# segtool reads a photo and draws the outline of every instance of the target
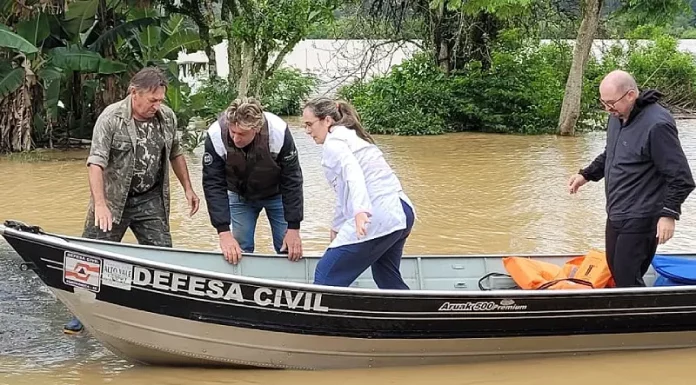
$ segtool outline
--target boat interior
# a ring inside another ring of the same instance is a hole
[[[284,255],[251,254],[243,256],[240,263],[233,265],[224,260],[220,252],[152,247],[126,243],[114,243],[74,237],[60,237],[66,241],[83,246],[143,259],[190,268],[243,276],[301,283],[313,283],[314,271],[320,255],[308,255],[296,262],[289,261]],[[438,290],[455,291],[517,289],[517,285],[507,274],[502,258],[508,256],[521,256],[561,265],[570,259],[584,253],[558,255],[495,255],[491,254],[473,255],[404,255],[401,264],[402,277],[412,290]],[[367,269],[351,286],[357,288],[377,288],[371,276],[371,270]],[[647,286],[653,286],[657,276],[652,266],[644,278]],[[695,260],[696,254],[668,254]]]

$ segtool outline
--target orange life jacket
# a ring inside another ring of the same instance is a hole
[[[503,258],[504,267],[518,286],[523,289],[578,289],[614,287],[613,279],[607,263],[605,253],[592,249],[587,255],[575,257],[566,262],[563,266],[523,257],[507,257]]]

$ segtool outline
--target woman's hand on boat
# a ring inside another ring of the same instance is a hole
[[[219,234],[219,240],[221,249],[225,259],[229,262],[233,264],[237,264],[242,256],[242,251],[238,243],[234,238],[230,231],[226,231]]]
[[[94,211],[94,216],[95,214],[94,220],[95,226],[100,228],[103,232],[111,231],[112,227],[112,215],[107,205],[105,204],[95,204]]]
[[[359,213],[355,216],[356,232],[359,239],[367,234],[367,225],[370,221],[367,213],[365,212],[360,212],[362,213]]]

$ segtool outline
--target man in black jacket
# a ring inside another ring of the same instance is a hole
[[[222,253],[228,261],[236,264],[241,257],[241,252],[254,253],[254,236],[259,213],[264,209],[271,225],[274,247],[277,253],[287,252],[289,260],[298,261],[302,255],[302,247],[299,233],[300,223],[303,219],[303,178],[297,151],[292,135],[286,123],[276,115],[263,111],[257,100],[244,98],[233,101],[228,108],[209,129],[204,145],[202,185],[212,226],[218,231]]]
[[[674,234],[675,222],[681,216],[681,206],[695,186],[689,164],[680,144],[675,121],[670,112],[656,102],[662,94],[652,89],[640,93],[633,77],[624,71],[613,71],[604,78],[599,88],[601,102],[610,114],[607,130],[607,140],[605,149],[590,165],[569,179],[569,190],[572,195],[588,181],[598,181],[605,177],[606,210],[608,215],[606,226],[606,248],[607,262],[617,287],[645,286],[643,278],[653,259],[658,244],[666,243]]]

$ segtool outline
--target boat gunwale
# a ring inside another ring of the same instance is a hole
[[[613,288],[541,290],[495,289],[482,291],[472,290],[443,290],[415,289],[405,290],[327,286],[274,279],[253,277],[200,269],[174,264],[165,263],[114,252],[70,242],[69,240],[87,243],[97,243],[141,249],[154,249],[167,252],[187,252],[201,254],[219,255],[219,253],[208,251],[123,243],[61,235],[46,232],[39,234],[15,229],[0,224],[0,235],[8,235],[38,243],[98,256],[143,266],[193,275],[252,285],[312,291],[335,295],[369,295],[379,297],[452,297],[456,298],[479,297],[489,298],[494,297],[513,297],[517,298],[541,296],[551,299],[555,297],[594,296],[644,295],[670,293],[670,292],[685,293],[696,291],[696,285]],[[482,254],[458,255],[404,255],[404,258],[435,258],[439,257],[488,258],[517,257],[572,257],[585,254],[564,253],[564,254]],[[247,257],[286,258],[282,255],[264,254],[246,254]],[[671,252],[666,255],[696,255],[688,252]]]

